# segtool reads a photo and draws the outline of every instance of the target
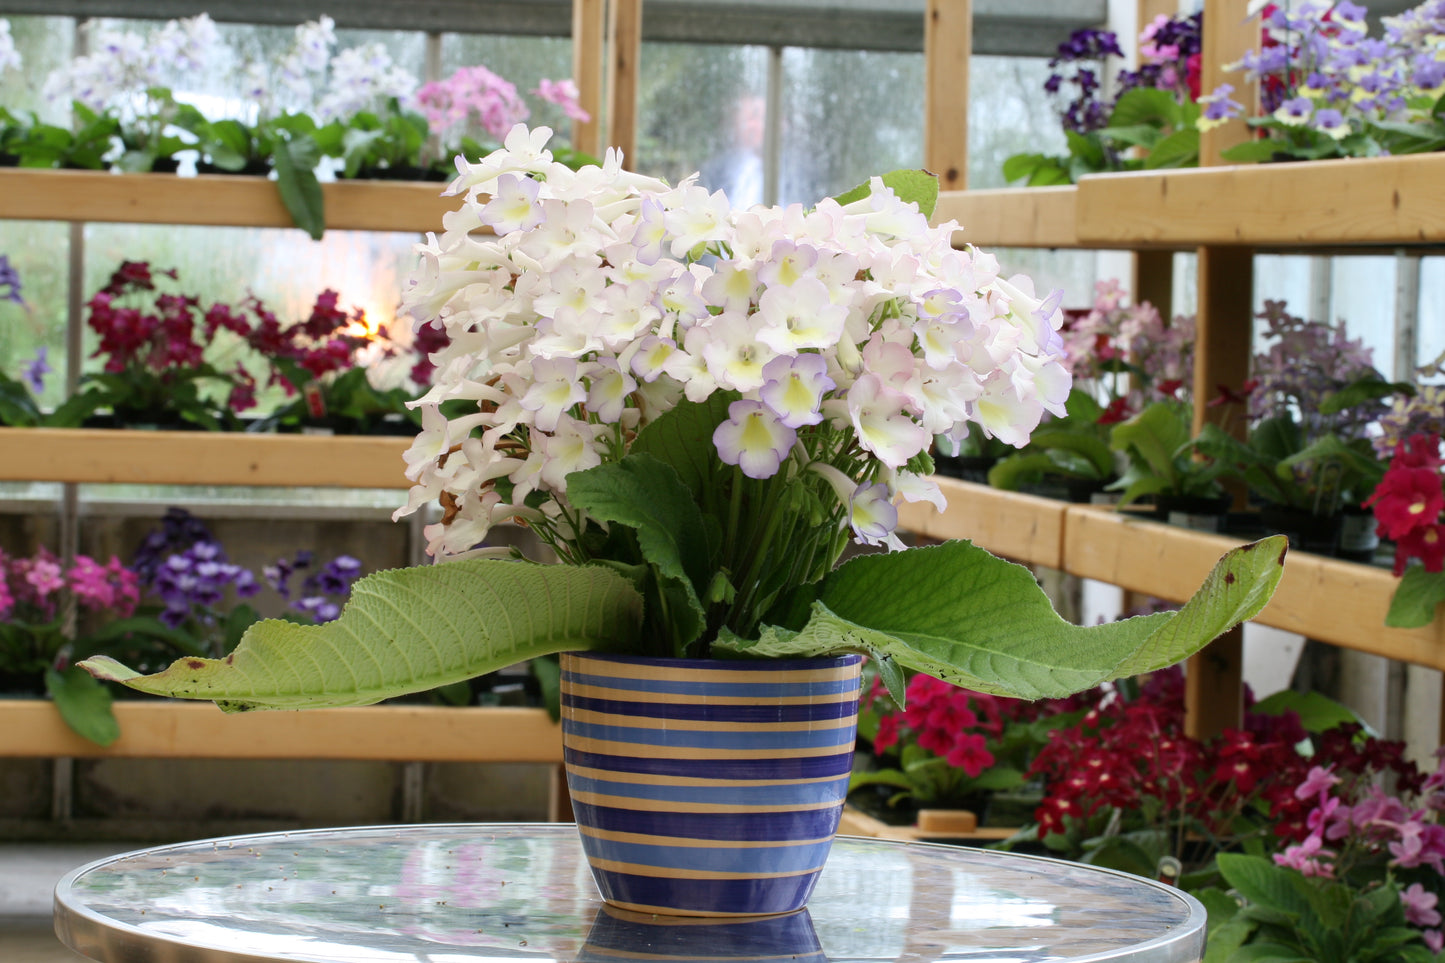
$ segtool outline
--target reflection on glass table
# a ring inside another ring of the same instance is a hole
[[[477,960],[552,961],[682,960],[921,961],[965,960],[974,963],[1032,963],[1055,960],[1196,963],[1203,950],[1205,916],[1201,905],[1178,890],[1133,876],[1050,859],[939,845],[840,837],[806,911],[778,917],[739,919],[668,918],[628,913],[601,904],[572,825],[454,824],[357,828],[241,836],[155,848],[98,861],[68,874],[56,888],[56,932],[73,950],[106,963],[259,963],[264,960],[333,963],[454,963]]]

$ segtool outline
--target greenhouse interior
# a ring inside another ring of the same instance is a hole
[[[0,0],[0,961],[7,963],[455,963],[466,960],[1130,961],[1134,963],[1429,963],[1445,953],[1445,162],[1445,0],[351,0]]]

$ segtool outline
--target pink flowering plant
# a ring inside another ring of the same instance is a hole
[[[1438,898],[1445,889],[1445,826],[1439,821],[1445,798],[1445,755],[1436,754],[1443,762],[1425,778],[1401,778],[1398,794],[1388,793],[1367,775],[1330,764],[1313,766],[1293,792],[1308,810],[1305,836],[1274,855],[1221,854],[1218,861],[1220,871],[1233,896],[1216,889],[1196,893],[1210,910],[1210,955],[1206,959],[1304,960],[1406,963],[1436,961],[1445,944]]]
[[[1061,621],[1029,573],[964,541],[906,550],[897,530],[896,497],[942,504],[928,453],[935,434],[958,436],[972,424],[1021,445],[1046,410],[1059,410],[1070,388],[1058,335],[1057,297],[1036,298],[1027,279],[1002,277],[992,256],[952,243],[957,224],[928,225],[937,182],[924,172],[899,172],[813,206],[737,210],[689,178],[677,185],[626,171],[613,151],[602,165],[571,170],[546,148],[551,131],[515,126],[502,149],[475,163],[462,160],[449,190],[462,204],[420,248],[403,302],[420,324],[440,323],[451,339],[435,356],[434,386],[418,401],[423,426],[405,457],[413,488],[398,517],[440,501],[441,519],[424,529],[436,564],[376,574],[360,581],[339,618],[320,627],[258,622],[226,660],[185,660],[148,677],[108,659],[87,662],[92,670],[145,691],[216,700],[231,708],[359,704],[469,678],[527,658],[574,649],[669,657],[772,658],[869,651],[900,702],[905,666],[993,694],[1050,698],[1179,660],[1264,606],[1283,569],[1282,539],[1241,547],[1224,557],[1180,616],[1163,614],[1082,629]],[[492,527],[523,523],[554,551],[560,564],[539,564],[485,543]],[[882,550],[836,565],[848,539]]]
[[[500,145],[508,132],[531,117],[531,111],[515,85],[482,64],[458,68],[450,77],[425,84],[416,92],[416,100],[432,134],[444,145],[443,156],[481,157],[493,147]],[[556,108],[556,112],[570,120],[584,122],[592,119],[579,103],[580,93],[573,79],[542,79],[531,93],[543,103]],[[596,163],[596,159],[565,148],[556,148],[553,153],[556,159],[573,167],[586,163]]]
[[[73,661],[103,653],[131,658],[146,650],[145,642],[166,631],[156,620],[135,614],[141,596],[137,574],[114,557],[104,564],[82,554],[66,565],[45,547],[28,556],[12,555],[0,550],[0,690],[50,695],[67,724],[81,735],[106,745],[119,733],[110,710],[110,694]]]

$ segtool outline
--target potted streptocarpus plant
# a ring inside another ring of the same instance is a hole
[[[1183,613],[1080,628],[1061,621],[1028,572],[965,542],[901,551],[894,497],[942,501],[929,476],[933,435],[963,432],[972,422],[1017,445],[1068,394],[1053,310],[999,274],[991,256],[951,246],[956,225],[928,226],[937,181],[923,172],[900,172],[815,206],[738,211],[688,179],[676,186],[624,170],[615,151],[599,166],[572,171],[545,150],[550,131],[515,127],[501,150],[474,164],[463,161],[449,191],[464,198],[443,235],[429,237],[403,299],[420,324],[437,319],[451,337],[421,407],[424,428],[405,457],[414,486],[399,516],[439,500],[442,519],[425,530],[438,564],[376,574],[357,583],[341,618],[319,628],[260,622],[224,660],[186,659],[148,678],[109,661],[88,662],[94,671],[148,692],[216,700],[229,709],[357,704],[470,677],[535,655],[562,652],[563,748],[583,843],[605,899],[620,906],[679,915],[784,913],[805,903],[837,825],[851,767],[861,656],[870,655],[899,701],[905,666],[988,692],[1035,698],[1059,695],[1177,661],[1264,605],[1282,573],[1282,538],[1229,553]],[[561,565],[536,564],[484,545],[490,528],[518,520],[554,549]],[[835,565],[849,538],[885,550]]]

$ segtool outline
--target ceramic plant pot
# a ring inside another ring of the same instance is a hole
[[[828,963],[806,909],[787,914],[747,918],[703,919],[635,913],[606,906],[600,909],[590,929],[587,941],[577,959],[578,963],[616,963],[627,960],[667,961],[673,963],[683,960],[695,963],[755,963],[760,960],[784,960],[790,963]]]
[[[861,657],[776,661],[678,660],[569,653],[561,658],[561,703],[565,770],[583,847],[604,900],[617,907],[644,913],[707,916],[765,915],[791,912],[805,905],[825,861],[845,802],[855,738]]]

